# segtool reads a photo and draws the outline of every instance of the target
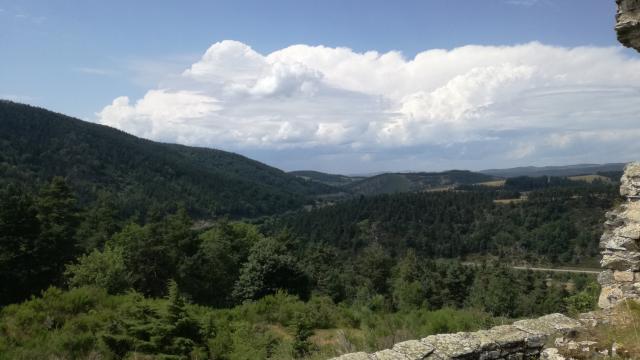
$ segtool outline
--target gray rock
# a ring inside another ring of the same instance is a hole
[[[480,348],[480,342],[478,338],[471,333],[458,333],[454,334],[442,334],[429,336],[421,340],[434,347],[437,353],[442,354],[447,357],[453,359],[459,359],[468,357],[477,352]]]
[[[395,344],[392,349],[393,350],[404,355],[409,359],[414,360],[421,360],[425,358],[435,350],[433,346],[424,342],[417,340],[411,340]]]
[[[605,229],[613,229],[624,225],[624,218],[619,215],[626,210],[626,206],[623,205],[616,209],[610,210],[605,213]]]
[[[613,233],[618,236],[636,240],[640,239],[640,224],[636,223],[633,223],[628,225],[619,227],[615,229]]]
[[[375,360],[408,360],[410,359],[406,356],[400,353],[390,349],[386,349],[386,350],[379,351],[373,354],[371,354],[370,359]]]
[[[640,196],[640,163],[636,162],[628,163],[621,179],[620,194],[623,196],[631,197],[635,197]],[[640,19],[640,7],[633,11],[637,17],[636,20],[636,26],[638,26],[637,20]],[[640,32],[637,41],[640,46]]]
[[[623,291],[616,285],[610,285],[602,287],[598,302],[599,307],[605,309],[610,308],[614,306],[625,297]]]
[[[333,360],[370,360],[370,358],[368,354],[364,352],[358,352],[356,353],[344,354],[344,355],[331,359]]]
[[[603,268],[621,271],[636,271],[640,270],[640,252],[633,251],[629,251],[619,250],[621,251],[603,250],[603,257],[601,261],[601,265]]]
[[[614,283],[615,281],[614,277],[613,276],[613,270],[608,269],[603,271],[598,275],[598,283],[603,286],[609,285]]]
[[[557,348],[548,348],[543,350],[540,356],[540,359],[547,360],[565,360],[565,357],[559,354],[559,352]]]
[[[615,28],[619,42],[628,47],[632,47],[640,52],[640,0],[615,0],[618,5],[618,10],[616,16],[616,24]]]
[[[617,251],[632,251],[636,252],[640,250],[640,246],[638,245],[638,241],[632,238],[628,237],[624,237],[620,235],[614,234],[606,233],[601,237],[600,248],[604,250]]]

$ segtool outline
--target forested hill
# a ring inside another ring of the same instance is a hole
[[[466,185],[496,180],[496,177],[464,170],[451,170],[442,172],[389,173],[386,173],[366,178],[362,180],[349,183],[344,188],[355,194],[368,195],[374,195],[418,191],[442,190],[454,187],[458,185]]]
[[[0,101],[0,183],[17,182],[31,186],[49,181],[53,176],[64,176],[78,193],[81,202],[90,202],[105,194],[117,203],[126,214],[143,213],[149,209],[164,210],[179,203],[185,204],[191,212],[200,216],[227,214],[238,216],[254,216],[275,213],[299,207],[309,201],[310,196],[333,191],[330,187],[293,176],[277,169],[239,155],[218,150],[159,143],[138,138],[115,129],[86,122],[39,108],[7,101]]]

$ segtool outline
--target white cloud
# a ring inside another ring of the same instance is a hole
[[[378,53],[374,51],[358,53],[347,48],[295,45],[265,55],[238,41],[222,41],[211,46],[201,58],[182,72],[162,78],[163,88],[149,90],[143,98],[134,102],[120,96],[98,113],[98,121],[147,138],[242,151],[282,151],[276,165],[287,167],[300,166],[287,162],[294,152],[303,149],[321,149],[361,162],[367,153],[366,166],[388,167],[392,162],[383,156],[369,154],[381,149],[408,159],[407,151],[427,151],[445,166],[452,157],[464,162],[481,153],[486,161],[521,161],[543,157],[560,161],[587,140],[605,147],[614,137],[589,137],[604,128],[613,128],[620,133],[640,131],[637,115],[640,110],[640,60],[628,57],[621,49],[590,47],[565,48],[533,43],[511,46],[466,46],[450,50],[432,49],[420,53],[408,60],[399,52]],[[412,166],[398,157],[391,165],[407,169]],[[423,166],[441,166],[432,161]]]

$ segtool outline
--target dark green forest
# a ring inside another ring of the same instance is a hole
[[[58,358],[63,359],[322,359],[347,352],[387,348],[395,342],[436,333],[478,329],[519,318],[555,312],[576,313],[593,309],[599,289],[593,276],[514,270],[511,265],[593,266],[605,211],[617,201],[616,184],[609,181],[586,182],[548,177],[507,179],[502,187],[476,185],[474,173],[454,172],[467,181],[442,191],[346,196],[332,202],[319,202],[314,196],[345,191],[292,176],[241,156],[219,151],[155,143],[39,109],[3,102],[0,106],[0,359]]]

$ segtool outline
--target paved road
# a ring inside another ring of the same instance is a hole
[[[598,274],[603,270],[593,269],[578,269],[556,268],[533,267],[521,266],[511,266],[512,269],[518,270],[522,270],[541,271],[546,272],[569,273],[575,273],[594,274]],[[478,266],[480,264],[472,262],[463,262],[464,265]]]
[[[571,273],[577,273],[594,274],[598,274],[602,271],[598,270],[576,269],[562,269],[546,268],[530,267],[518,266],[514,266],[511,268],[518,270],[522,270],[543,271],[548,272]]]

